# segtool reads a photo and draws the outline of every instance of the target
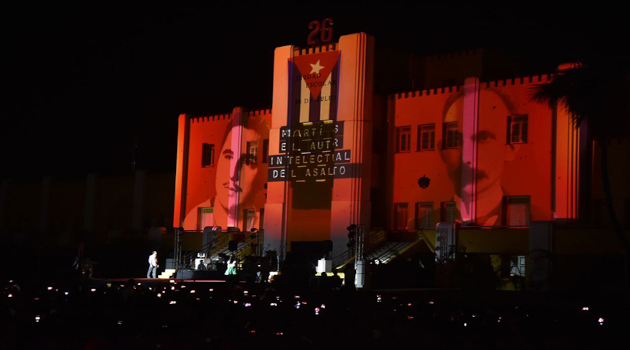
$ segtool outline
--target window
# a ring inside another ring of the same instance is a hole
[[[397,128],[396,148],[396,152],[400,153],[405,152],[410,152],[411,126],[403,126]]]
[[[204,143],[202,145],[202,167],[214,166],[214,144],[210,144]]]
[[[427,124],[418,126],[418,142],[417,150],[420,151],[430,150],[434,150],[435,146],[435,124]]]
[[[255,219],[256,215],[255,209],[245,209],[244,212],[244,216],[245,220],[244,225],[244,231],[249,232],[250,232],[252,228],[254,228]]]
[[[432,218],[433,214],[433,202],[423,202],[421,203],[416,203],[415,208],[416,225],[416,229],[433,226]]]
[[[257,151],[258,147],[257,145],[258,141],[249,141],[251,142],[247,142],[247,151],[246,164],[256,164],[257,162]]]
[[[516,276],[525,277],[526,257],[521,255],[519,256],[510,256],[510,276],[512,277]]]
[[[214,226],[214,222],[213,207],[199,207],[198,210],[198,225],[197,229],[202,231],[205,227],[210,226]]]
[[[408,203],[394,203],[394,230],[407,230],[408,207]]]
[[[458,122],[450,122],[448,123],[444,123],[443,128],[443,148],[446,149],[453,148],[457,148],[458,144]]]
[[[508,116],[508,137],[507,144],[523,143],[527,143],[528,137],[528,115],[521,115],[519,116]]]
[[[442,202],[441,205],[441,221],[444,222],[456,222],[458,218],[458,214],[456,204],[453,200],[448,202]]]
[[[266,140],[263,140],[262,159],[262,163],[267,163],[268,161],[269,140],[268,139],[264,139]]]
[[[529,218],[530,196],[507,196],[503,198],[504,207],[503,224],[506,226],[529,226]]]

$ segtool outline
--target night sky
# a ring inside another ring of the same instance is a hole
[[[483,48],[501,51],[518,59],[530,73],[549,73],[559,63],[595,53],[605,56],[627,57],[627,13],[617,9],[584,8],[540,7],[530,3],[483,8],[478,3],[418,5],[402,2],[364,2],[366,9],[323,1],[299,5],[287,2],[270,1],[260,5],[233,2],[201,6],[161,6],[150,3],[141,7],[120,6],[111,2],[88,6],[38,5],[34,3],[2,10],[2,67],[3,101],[0,105],[2,124],[0,130],[1,156],[0,178],[35,179],[43,176],[66,177],[83,177],[88,173],[129,174],[136,144],[138,168],[153,171],[175,171],[177,116],[182,113],[211,115],[229,113],[236,105],[254,109],[271,108],[273,51],[275,47],[289,45],[306,46],[309,20],[334,19],[334,42],[340,35],[363,31],[374,36],[378,46],[421,54],[448,53],[466,49]]]

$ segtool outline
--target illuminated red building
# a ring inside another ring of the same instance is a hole
[[[439,245],[435,230],[437,222],[460,222],[457,251],[524,256],[536,249],[566,253],[620,252],[613,239],[586,228],[579,231],[530,225],[534,222],[571,224],[586,217],[601,195],[590,171],[594,146],[585,130],[573,127],[565,110],[530,101],[531,87],[550,81],[549,74],[488,81],[482,81],[478,53],[424,59],[421,69],[425,90],[410,91],[382,97],[375,94],[375,43],[372,37],[362,33],[342,36],[338,42],[307,48],[284,46],[275,49],[272,110],[250,110],[236,107],[230,115],[180,116],[174,219],[174,226],[196,231],[208,226],[235,227],[244,232],[254,228],[263,228],[265,249],[276,251],[280,258],[303,242],[333,241],[333,257],[347,250],[349,225],[358,224],[368,238],[370,232],[422,232],[431,246]],[[628,187],[619,182],[619,212],[628,214]],[[625,140],[612,145],[612,154],[629,149]],[[579,244],[566,238],[580,234]],[[540,236],[548,243],[535,243]]]

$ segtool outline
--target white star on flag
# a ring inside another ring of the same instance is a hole
[[[314,74],[312,73],[319,74],[320,70],[324,68],[324,67],[320,65],[320,60],[319,60],[314,64],[310,64],[312,68],[311,72],[308,74]]]

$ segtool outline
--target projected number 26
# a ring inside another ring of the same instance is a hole
[[[333,30],[333,22],[331,18],[327,18],[321,21],[314,20],[310,22],[308,27],[311,31],[307,38],[307,45],[315,45],[328,43],[332,40]]]

